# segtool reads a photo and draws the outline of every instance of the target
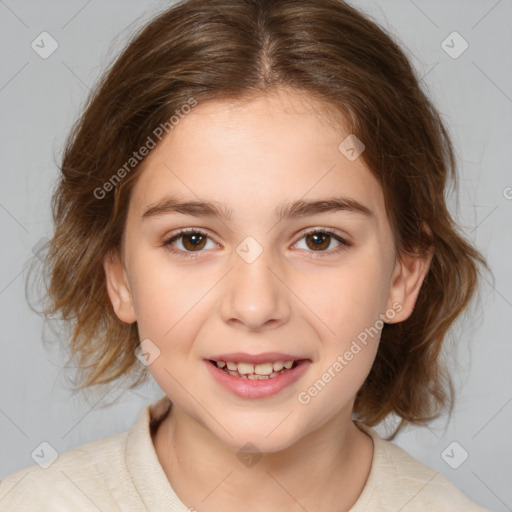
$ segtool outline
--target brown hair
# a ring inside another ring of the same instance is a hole
[[[52,203],[55,233],[51,241],[46,266],[48,305],[46,315],[59,314],[73,325],[69,359],[77,363],[81,380],[78,390],[129,376],[131,388],[143,382],[148,372],[133,354],[140,341],[136,324],[124,324],[117,319],[107,293],[102,259],[107,252],[120,246],[130,194],[140,166],[125,167],[137,149],[147,143],[148,137],[193,99],[199,103],[210,100],[245,99],[287,86],[310,96],[344,116],[351,132],[367,145],[361,157],[381,184],[398,254],[409,253],[422,254],[431,247],[435,253],[412,314],[405,322],[384,325],[376,360],[355,401],[354,414],[371,427],[393,412],[402,420],[395,433],[406,423],[423,423],[439,416],[447,406],[453,407],[453,386],[442,362],[441,349],[449,327],[470,302],[477,283],[479,264],[486,265],[482,256],[459,233],[444,201],[448,178],[456,180],[454,151],[442,120],[423,91],[405,54],[386,32],[342,0],[185,0],[169,8],[139,30],[91,93],[83,113],[70,134],[63,155],[60,178]]]

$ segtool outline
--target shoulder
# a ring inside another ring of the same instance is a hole
[[[24,468],[8,476],[0,482],[0,512],[46,510],[51,506],[53,510],[97,510],[103,505],[108,505],[108,510],[113,512],[119,509],[114,505],[116,500],[108,500],[114,489],[122,489],[124,479],[130,478],[124,468],[124,449],[128,432],[123,432],[81,446],[58,455],[56,459],[46,468],[36,465]]]
[[[371,436],[374,443],[374,458],[367,483],[358,501],[351,512],[357,512],[370,509],[386,511],[421,512],[425,510],[435,510],[439,512],[451,512],[463,510],[467,512],[486,512],[486,510],[471,500],[448,479],[433,469],[412,457],[403,449],[391,442],[384,439],[373,429],[359,423],[359,427]]]

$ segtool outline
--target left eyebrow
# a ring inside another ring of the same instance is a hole
[[[300,200],[282,205],[276,208],[274,215],[277,223],[284,219],[340,211],[344,211],[361,214],[365,216],[372,217],[373,213],[369,208],[354,199],[343,197],[335,197],[318,200],[312,200],[306,201]]]
[[[273,213],[276,223],[284,219],[340,211],[344,211],[361,214],[372,218],[374,214],[368,207],[353,199],[344,197],[333,197],[324,199],[307,201],[301,200],[283,204],[276,207]],[[216,217],[231,221],[233,210],[220,203],[212,201],[182,201],[172,197],[168,197],[158,202],[145,211],[142,216],[142,219],[176,213],[201,217]]]

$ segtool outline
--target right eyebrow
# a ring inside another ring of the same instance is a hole
[[[232,210],[228,209],[221,204],[216,202],[194,201],[181,201],[172,197],[168,197],[156,203],[143,213],[142,219],[160,216],[167,214],[175,213],[194,216],[216,217],[231,220]]]

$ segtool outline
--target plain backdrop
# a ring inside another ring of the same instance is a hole
[[[35,252],[52,233],[50,197],[58,172],[57,166],[65,138],[95,81],[135,30],[173,2],[132,0],[76,0],[30,1],[0,0],[0,40],[2,50],[0,76],[0,226],[1,254],[0,277],[1,352],[0,363],[0,478],[35,463],[30,454],[45,440],[60,453],[80,445],[130,428],[142,408],[163,394],[154,383],[124,393],[112,407],[100,407],[111,397],[108,393],[95,402],[70,392],[63,377],[61,356],[52,343],[46,349],[42,340],[52,341],[56,334],[44,329],[43,319],[28,307],[25,294],[26,269]],[[512,249],[512,121],[512,2],[508,0],[365,0],[352,2],[395,35],[405,49],[449,127],[459,157],[460,193],[448,197],[452,211],[467,237],[485,254],[496,281],[487,276],[481,286],[479,303],[454,328],[448,340],[451,347],[450,361],[458,398],[452,418],[443,417],[426,428],[409,427],[394,441],[416,458],[443,474],[473,500],[492,511],[512,511],[512,274],[510,264]],[[45,59],[31,46],[46,31],[59,47]],[[384,434],[389,426],[380,424],[377,430]]]

